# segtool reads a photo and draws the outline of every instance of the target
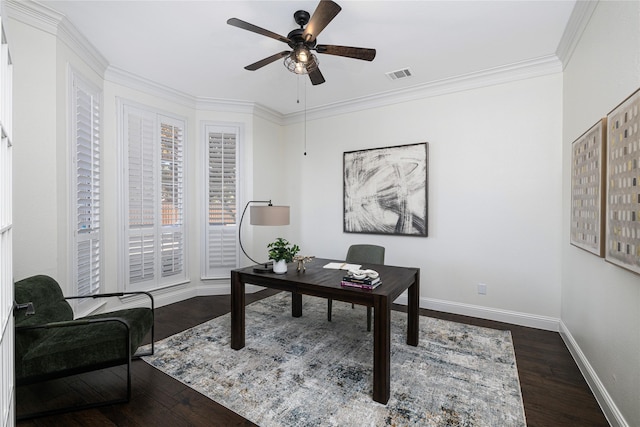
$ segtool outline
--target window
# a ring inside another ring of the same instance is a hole
[[[73,242],[72,246],[73,276],[77,295],[88,295],[100,292],[101,273],[100,189],[100,92],[71,70],[71,148],[73,169],[72,182],[72,211]],[[78,303],[91,303],[89,298]]]
[[[151,289],[187,281],[185,251],[185,211],[184,196],[185,192],[184,165],[185,120],[165,115],[139,106],[123,105],[123,139],[126,156],[124,168],[125,190],[123,203],[125,215],[124,257],[126,289],[131,290]]]
[[[207,173],[205,195],[206,221],[205,226],[204,259],[203,263],[204,269],[203,278],[212,278],[229,277],[229,271],[237,267],[238,263],[237,225],[238,221],[238,164],[240,127],[236,126],[206,125],[204,135],[205,158],[207,162],[206,169]]]

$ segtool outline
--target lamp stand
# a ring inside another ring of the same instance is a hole
[[[254,272],[263,273],[272,272],[273,270],[271,261],[260,263],[250,257],[245,250],[242,244],[242,238],[241,228],[246,211],[250,204],[255,203],[264,203],[268,206],[253,206],[251,209],[251,219],[250,223],[253,225],[270,226],[274,226],[289,225],[290,221],[290,213],[289,206],[273,206],[271,200],[265,201],[259,201],[249,201],[246,205],[243,211],[238,229],[240,246],[245,256],[257,265],[253,268]]]
[[[241,232],[243,220],[248,207],[252,203],[268,203],[268,205],[272,205],[271,200],[265,201],[255,200],[247,202],[247,203],[243,211],[239,225],[239,241],[240,247],[245,256],[250,260],[256,264],[253,268],[253,271],[259,273],[273,273],[272,262],[270,266],[270,262],[261,263],[255,260],[248,255],[244,248],[242,244],[242,234]]]

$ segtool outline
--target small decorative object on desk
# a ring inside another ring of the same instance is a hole
[[[274,261],[273,268],[274,273],[283,274],[287,272],[287,263],[292,262],[294,257],[300,250],[297,244],[292,244],[285,239],[279,237],[274,242],[267,244],[269,259]]]
[[[304,264],[312,261],[315,256],[311,256],[297,255],[298,256],[294,256],[293,260],[297,262],[297,271],[306,271],[306,268]]]
[[[351,270],[342,278],[341,285],[344,287],[353,287],[370,290],[374,289],[382,283],[378,273],[373,270]]]

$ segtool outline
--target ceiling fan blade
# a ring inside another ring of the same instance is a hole
[[[273,62],[290,54],[290,51],[283,51],[249,65],[244,67],[247,70],[254,71],[267,65]]]
[[[309,73],[309,77],[313,85],[317,85],[321,84],[325,82],[325,80],[319,68],[316,68],[315,70]]]
[[[376,50],[367,48],[352,47],[332,45],[317,45],[315,49],[318,53],[327,54],[369,61],[371,61],[375,58],[376,54]]]
[[[321,0],[309,21],[303,33],[303,37],[306,42],[313,42],[321,32],[341,10],[341,6],[330,0]]]
[[[280,35],[249,23],[236,18],[231,18],[227,20],[227,24],[246,30],[265,36],[275,39],[288,44],[292,41],[286,37]]]

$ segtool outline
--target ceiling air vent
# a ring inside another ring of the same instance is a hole
[[[399,70],[385,73],[390,80],[396,80],[411,77],[412,73],[409,68]]]

